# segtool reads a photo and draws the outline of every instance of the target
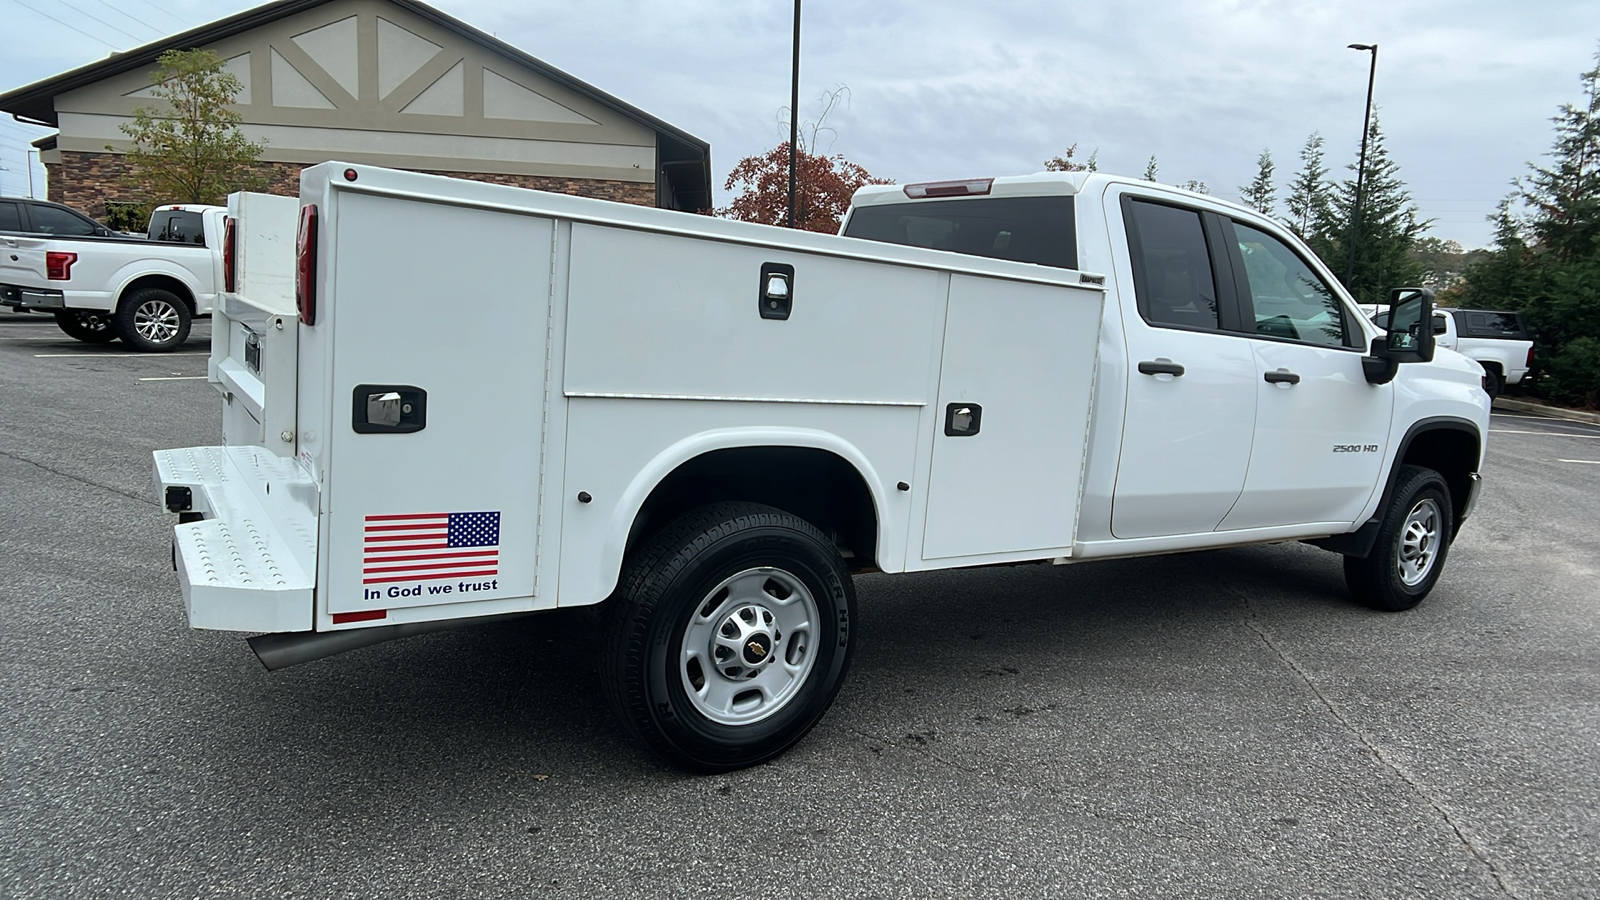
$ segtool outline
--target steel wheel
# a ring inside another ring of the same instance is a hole
[[[745,725],[764,720],[784,707],[804,684],[814,664],[815,629],[819,614],[816,600],[800,580],[788,572],[770,566],[744,570],[728,578],[708,593],[686,628],[679,655],[679,672],[690,703],[706,718],[725,725]]]
[[[1438,555],[1441,514],[1438,503],[1433,498],[1424,498],[1415,504],[1409,513],[1401,530],[1399,551],[1396,559],[1399,579],[1408,587],[1414,587],[1422,583],[1431,572]]]
[[[1400,468],[1381,517],[1381,521],[1370,555],[1344,557],[1344,576],[1354,599],[1366,606],[1387,611],[1400,611],[1413,608],[1431,592],[1443,571],[1453,534],[1451,497],[1447,483],[1437,471],[1407,464]]]
[[[775,508],[747,502],[722,502],[701,507],[675,519],[632,551],[616,595],[607,604],[607,638],[602,657],[602,685],[625,726],[654,751],[676,765],[698,772],[719,772],[755,765],[777,756],[799,741],[830,707],[848,668],[855,593],[841,555],[828,536],[806,521]]]

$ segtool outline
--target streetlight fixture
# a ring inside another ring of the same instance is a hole
[[[801,0],[795,0],[794,9],[791,96],[790,118],[791,122],[789,148],[787,227],[795,229],[798,120],[798,88],[800,53]]]
[[[1358,237],[1362,208],[1365,161],[1367,152],[1378,44],[1348,44],[1349,49],[1371,53],[1368,83],[1356,188],[1351,218],[1349,241],[1349,251],[1345,284],[1354,296],[1353,281],[1353,273],[1356,243]]]

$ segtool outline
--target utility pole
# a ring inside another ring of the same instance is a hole
[[[798,100],[800,49],[801,0],[795,0],[794,8],[791,95],[790,117],[791,121],[789,149],[787,228],[796,228],[796,188],[797,172]]]
[[[1377,44],[1351,44],[1347,47],[1360,51],[1370,51],[1371,57],[1360,153],[1356,188],[1351,218],[1349,238],[1349,250],[1345,285],[1354,297],[1353,274],[1356,248],[1363,204],[1363,189],[1366,154],[1367,154],[1374,81],[1378,48]]]

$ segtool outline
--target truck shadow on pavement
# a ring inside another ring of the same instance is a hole
[[[266,780],[232,786],[268,803],[308,797],[331,815],[350,816],[349,806],[423,804],[431,791],[537,791],[552,772],[616,782],[679,777],[640,749],[614,720],[603,698],[597,669],[601,622],[596,610],[582,609],[394,642],[266,675],[258,670],[242,678],[233,715],[211,721],[219,745],[242,757],[219,770],[254,772]],[[1193,672],[1232,666],[1231,654],[1258,652],[1244,619],[1369,616],[1346,599],[1336,556],[1301,547],[1251,547],[1072,567],[1033,566],[858,578],[859,611],[852,671],[829,720],[844,714],[862,732],[894,734],[952,704],[1005,704],[1006,683],[1035,695],[1083,690],[1084,671],[1121,663]],[[276,760],[269,772],[246,764],[243,758]]]

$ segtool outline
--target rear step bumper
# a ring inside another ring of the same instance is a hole
[[[168,497],[168,488],[189,488],[190,511],[203,518],[174,526],[174,556],[191,628],[267,632],[309,631],[313,627],[317,513],[317,487],[292,459],[284,459],[254,447],[196,447],[154,452],[157,496]]]

